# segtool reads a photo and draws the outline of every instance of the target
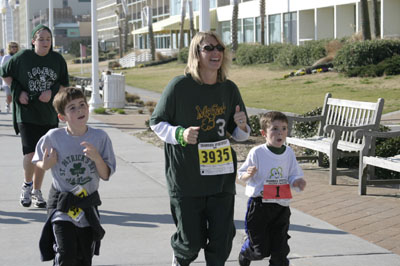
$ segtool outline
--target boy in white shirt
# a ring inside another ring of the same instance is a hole
[[[291,187],[299,191],[304,190],[306,183],[303,178],[303,173],[297,162],[293,150],[288,146],[284,145],[288,132],[288,121],[286,115],[280,112],[269,112],[262,115],[260,119],[261,131],[262,136],[266,138],[266,144],[260,145],[251,149],[244,163],[238,171],[238,179],[247,183],[245,193],[249,198],[245,221],[245,225],[247,238],[241,249],[239,256],[239,264],[242,266],[249,266],[252,260],[259,260],[270,256],[270,266],[288,266],[290,261],[286,258],[290,250],[288,243],[289,236],[288,232],[290,221],[290,211],[289,204],[291,196]]]

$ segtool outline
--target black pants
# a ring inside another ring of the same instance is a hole
[[[290,237],[288,234],[291,213],[289,207],[285,207],[274,203],[262,203],[262,198],[250,198],[248,202],[248,206],[245,223],[246,231],[248,237],[242,247],[241,252],[243,256],[250,260],[260,260],[271,255],[270,262],[270,266],[288,266],[289,264],[287,257],[290,251],[288,240]]]
[[[171,244],[175,255],[180,265],[186,266],[196,259],[201,248],[204,248],[206,263],[209,266],[223,266],[231,251],[232,245],[232,241],[235,235],[235,228],[233,219],[234,209],[234,195],[227,193],[221,193],[216,195],[201,197],[171,197],[170,200],[172,214],[177,230],[175,234],[171,237]]]
[[[64,221],[60,221],[53,223],[53,230],[55,237],[56,245],[55,243],[54,249],[56,253],[54,260],[54,266],[91,266],[92,262],[92,258],[94,253],[94,243],[92,236],[92,231],[90,227],[81,228],[76,226],[70,222]]]

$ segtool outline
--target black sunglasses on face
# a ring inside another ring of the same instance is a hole
[[[224,51],[226,49],[220,44],[218,44],[215,46],[211,44],[207,45],[206,45],[202,47],[202,49],[209,52],[214,51],[214,49],[216,49],[220,52]]]

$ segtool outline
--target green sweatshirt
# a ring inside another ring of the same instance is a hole
[[[198,142],[215,142],[229,138],[227,133],[231,134],[236,127],[233,117],[235,113],[236,104],[240,106],[241,110],[246,110],[239,91],[237,87],[233,82],[228,80],[222,83],[217,83],[213,85],[201,85],[194,81],[190,75],[186,76],[179,76],[173,79],[166,87],[150,119],[150,125],[156,125],[161,122],[167,122],[173,126],[181,126],[185,128],[192,126],[200,126]],[[218,175],[206,176],[200,174],[200,165],[199,160],[198,145],[188,145],[183,148],[180,144],[176,145],[165,143],[166,175],[170,196],[205,196],[225,192],[235,194],[235,182],[237,163],[236,155],[233,149],[232,150],[234,169],[233,173]]]
[[[14,98],[15,122],[18,123],[22,122],[26,123],[30,123],[38,125],[57,125],[58,121],[56,112],[52,105],[53,99],[59,89],[60,85],[67,86],[69,85],[67,65],[64,59],[59,53],[51,51],[45,56],[39,56],[32,50],[22,50],[16,54],[1,68],[0,73],[1,77],[13,77],[13,82],[11,88]],[[52,97],[50,101],[46,103],[41,102],[38,98],[42,92],[47,90],[52,90]],[[30,102],[26,105],[22,105],[19,101],[19,96],[22,91],[28,92]]]

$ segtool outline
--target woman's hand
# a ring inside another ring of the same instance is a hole
[[[22,91],[19,97],[19,102],[24,105],[27,105],[29,102],[29,97],[27,92],[26,91]]]
[[[240,107],[238,104],[236,107],[236,111],[234,115],[234,120],[238,127],[242,130],[246,132],[247,132],[247,120],[245,112],[241,111],[240,112]]]
[[[42,102],[46,103],[50,101],[52,95],[52,91],[51,90],[48,90],[44,91],[40,94],[39,99]]]
[[[197,142],[198,137],[199,133],[200,127],[189,127],[185,129],[183,135],[184,141],[189,144],[196,144]]]

